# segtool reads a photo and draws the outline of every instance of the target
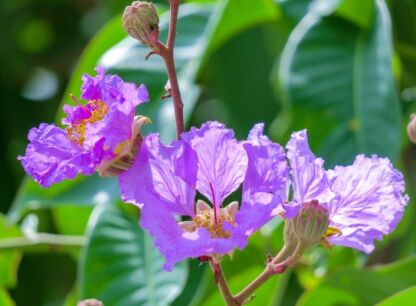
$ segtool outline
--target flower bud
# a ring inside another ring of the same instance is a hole
[[[407,132],[408,136],[411,141],[412,142],[416,144],[416,113],[412,113],[414,114],[411,114],[410,121],[407,126]]]
[[[104,305],[101,301],[94,299],[87,299],[89,300],[84,300],[77,303],[77,306],[104,306]]]
[[[292,225],[287,228],[292,230],[297,239],[302,245],[303,249],[306,249],[319,243],[324,236],[328,228],[329,224],[329,217],[328,210],[324,207],[320,205],[318,201],[314,200],[302,204],[302,207],[298,215],[292,219],[287,221]]]
[[[124,29],[129,33],[129,35],[147,45],[152,48],[158,39],[159,31],[159,18],[156,7],[152,3],[145,1],[134,1],[131,5],[126,7],[123,14],[122,20]]]

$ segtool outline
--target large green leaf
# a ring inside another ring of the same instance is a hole
[[[239,33],[249,28],[262,23],[276,21],[279,16],[279,12],[272,0],[257,0],[254,4],[252,0],[220,0],[213,13],[213,17],[210,21],[209,32],[209,39],[207,39],[207,45],[204,52],[201,68],[202,69],[211,55],[223,44]]]
[[[321,15],[325,15],[333,13],[350,21],[361,27],[366,29],[371,26],[374,13],[374,0],[293,0],[275,0],[281,8],[285,17],[293,22],[298,23],[308,12],[311,13]]]
[[[377,304],[377,306],[398,306],[396,305],[405,306],[412,306],[415,304],[416,298],[416,287],[412,287],[405,290],[401,291],[386,299]]]
[[[172,272],[162,271],[163,258],[153,245],[151,240],[139,226],[137,220],[133,219],[117,206],[102,206],[97,206],[90,220],[88,234],[88,242],[80,261],[80,283],[81,299],[93,297],[103,301],[105,305],[117,306],[146,305],[162,306],[167,305],[177,297],[184,287],[187,274],[187,266],[184,262],[175,266]]]
[[[269,124],[275,117],[280,108],[269,79],[272,67],[279,50],[278,42],[280,33],[278,23],[267,23],[262,25],[258,25],[238,34],[224,44],[213,54],[205,67],[204,74],[200,81],[208,89],[204,98],[195,110],[194,119],[196,124],[209,120],[220,120],[234,129],[240,138],[246,137],[249,130],[255,123],[262,122]],[[269,40],[273,36],[273,41]],[[257,48],[252,48],[253,44]]]
[[[194,306],[199,305],[205,291],[206,287],[206,283],[205,279],[207,274],[211,274],[211,271],[208,272],[207,265],[202,265],[199,261],[195,260],[188,260],[189,269],[188,278],[185,286],[181,293],[170,306],[186,306],[184,305]]]
[[[358,305],[362,306],[375,304],[397,292],[412,286],[416,283],[416,257],[411,257],[392,264],[374,268],[341,270],[331,275],[315,288],[305,293],[298,302],[299,306],[319,305],[323,306],[336,305]]]
[[[23,214],[30,210],[39,209],[51,208],[56,205],[89,206],[99,204],[113,203],[118,201],[120,197],[116,179],[112,178],[101,178],[97,175],[90,177],[83,177],[79,176],[75,180],[67,181],[54,185],[47,189],[41,187],[30,178],[28,177],[25,179],[18,193],[8,216],[10,220],[15,222],[20,219]]]
[[[293,129],[308,128],[313,142],[318,143],[320,150],[330,165],[350,162],[357,153],[377,154],[395,159],[398,154],[400,137],[400,112],[392,70],[392,61],[391,27],[389,13],[383,0],[378,0],[374,22],[369,32],[337,17],[321,17],[315,13],[308,13],[293,31],[282,55],[278,76],[281,86],[281,94],[291,114]]]
[[[5,289],[1,288],[0,289],[0,305],[5,306],[14,306],[15,304],[13,300],[10,297],[8,293]]]

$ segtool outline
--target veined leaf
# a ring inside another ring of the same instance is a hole
[[[88,234],[88,243],[80,260],[80,283],[81,299],[93,297],[103,301],[105,305],[120,306],[143,305],[166,306],[177,297],[183,289],[188,271],[187,266],[184,262],[175,266],[172,272],[162,270],[164,259],[153,245],[151,239],[139,226],[137,221],[132,218],[116,206],[101,205],[96,207],[90,220]]]
[[[399,149],[401,115],[392,70],[392,50],[390,17],[384,0],[377,0],[375,20],[370,31],[359,28],[337,17],[321,17],[316,14],[308,13],[293,31],[283,53],[278,75],[281,83],[281,94],[291,114],[293,129],[309,128],[312,142],[319,143],[320,152],[331,166],[337,163],[349,163],[357,153],[378,154],[396,160]]]

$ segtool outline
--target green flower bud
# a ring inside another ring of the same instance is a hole
[[[147,45],[152,48],[158,39],[159,31],[159,17],[157,13],[156,7],[151,3],[146,1],[135,1],[129,6],[125,9],[122,19],[124,29],[129,33],[129,35]]]
[[[329,217],[328,210],[324,207],[320,205],[318,201],[314,200],[306,203],[303,203],[300,212],[297,216],[292,219],[287,221],[289,230],[293,231],[292,235],[293,234],[301,244],[303,249],[306,249],[318,244],[325,235],[329,225]]]

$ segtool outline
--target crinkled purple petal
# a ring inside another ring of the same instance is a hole
[[[87,119],[91,117],[91,114],[90,110],[85,107],[79,106],[80,105],[74,106],[73,106],[65,104],[63,108],[64,113],[68,116],[62,119],[62,124],[69,125],[73,124],[77,121],[81,121]]]
[[[331,243],[352,247],[368,253],[374,249],[374,240],[380,240],[383,236],[392,232],[402,217],[404,208],[408,201],[408,197],[404,194],[404,180],[400,172],[395,169],[388,159],[373,156],[369,159],[359,154],[351,166],[344,167],[338,166],[328,174],[333,182],[331,188],[340,196],[339,200],[328,205],[331,224],[342,231],[342,235],[330,238]]]
[[[285,156],[284,150],[277,144],[270,141],[267,137],[263,135],[263,124],[258,124],[254,126],[249,135],[249,140],[243,145],[248,154],[248,166],[243,186],[243,197],[241,206],[236,216],[237,230],[247,237],[253,233],[275,216],[277,209],[284,210],[280,207],[287,197],[287,191],[289,171]]]
[[[106,75],[104,67],[96,67],[97,75],[98,76],[92,77],[85,73],[82,77],[83,84],[81,88],[82,92],[81,98],[88,100],[101,100],[109,105],[115,102],[121,103],[125,101],[121,90],[124,83],[120,77],[116,75]]]
[[[65,131],[53,125],[42,124],[37,128],[31,128],[28,138],[30,142],[27,147],[25,156],[19,156],[18,158],[21,162],[26,172],[36,181],[44,187],[48,187],[65,179],[71,179],[79,174],[92,175],[96,167],[101,162],[102,156],[102,142],[97,143],[91,151],[86,151],[68,139]]]
[[[293,200],[299,203],[302,203],[316,199],[322,204],[327,203],[332,200],[334,196],[329,187],[329,183],[323,165],[324,161],[320,158],[316,158],[309,148],[306,129],[292,134],[291,138],[286,147],[291,170],[292,186],[294,192],[293,196]]]
[[[148,92],[146,88],[143,84],[138,87],[140,88],[137,88],[135,84],[131,83],[124,83],[124,84],[121,90],[125,101],[130,101],[134,107],[145,102],[149,102],[149,96]]]
[[[125,83],[118,75],[106,75],[104,67],[96,67],[97,75],[98,76],[92,77],[85,73],[82,78],[83,84],[81,88],[82,92],[81,98],[88,100],[100,100],[108,104],[109,106],[113,103],[122,103],[127,100],[135,106],[149,100],[149,96],[147,90],[143,84],[138,88],[132,83]]]
[[[146,206],[146,201],[151,195],[166,205],[164,209],[171,212],[172,214],[194,216],[194,207],[195,187],[197,168],[197,162],[195,154],[188,145],[180,142],[174,142],[171,146],[167,146],[161,143],[158,134],[153,134],[146,137],[143,142],[138,156],[135,161],[134,165],[129,169],[120,175],[120,184],[123,200]],[[148,205],[154,205],[152,202]]]
[[[101,138],[105,138],[104,146],[110,151],[114,152],[120,144],[133,139],[133,129],[135,110],[135,106],[127,100],[126,102],[121,104],[115,103],[112,104],[105,117],[101,120],[95,123],[88,123],[87,125],[85,141],[85,144],[88,148]]]
[[[217,122],[207,122],[199,129],[193,128],[188,132],[181,135],[182,139],[191,145],[192,149],[197,153],[198,159],[198,170],[197,189],[213,203],[218,207],[222,204],[223,200],[232,192],[236,190],[243,181],[247,167],[247,155],[241,143],[235,140],[233,131],[225,127],[224,125]]]
[[[170,210],[165,208],[169,205],[154,196],[153,199],[149,199],[149,205],[145,204],[141,211],[141,216],[140,225],[149,232],[150,235],[154,237],[154,244],[166,258],[166,262],[164,268],[167,270],[171,270],[175,263],[187,259],[216,253],[225,254],[231,251],[235,248],[236,244],[235,240],[231,239],[213,238],[205,228],[199,228],[193,232],[184,232],[178,225],[175,217]]]

